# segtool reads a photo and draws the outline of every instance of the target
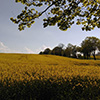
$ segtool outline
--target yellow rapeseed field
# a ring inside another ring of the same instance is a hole
[[[100,62],[98,59],[97,61],[91,60],[81,60],[69,58],[56,56],[48,55],[43,55],[21,54],[0,54],[0,80],[2,80],[2,82],[6,79],[10,79],[11,82],[15,81],[13,80],[19,81],[28,80],[33,79],[31,80],[37,79],[41,79],[39,80],[52,78],[56,80],[59,78],[63,78],[63,79],[79,76],[83,77],[88,76],[92,79],[95,78],[96,78],[100,79]]]
[[[80,98],[81,98],[84,100],[91,100],[91,97],[99,100],[98,90],[96,88],[100,89],[100,62],[99,60],[93,61],[95,60],[83,60],[75,59],[64,57],[50,55],[46,55],[28,54],[0,54],[0,89],[1,87],[0,93],[1,93],[0,97],[1,99],[0,100],[16,100],[17,96],[19,95],[19,100],[45,100],[47,98],[42,99],[40,90],[44,90],[45,91],[47,90],[47,84],[51,85],[49,86],[48,87],[50,91],[52,91],[51,88],[55,88],[54,83],[58,85],[59,89],[56,91],[61,91],[64,93],[57,92],[56,94],[59,94],[60,97],[50,96],[53,97],[46,100],[67,100],[66,98],[68,97],[68,100],[73,100],[74,100],[75,96],[72,97],[72,99],[69,99],[74,94],[80,93],[80,90],[82,89],[81,97],[76,97],[77,100],[81,100]],[[25,96],[24,92],[26,93],[29,86],[31,90],[32,88],[37,87],[37,90],[40,95],[36,95],[32,97],[32,91],[30,92],[28,96]],[[84,92],[82,92],[83,91],[92,91],[95,90],[95,92],[91,92],[88,96],[84,97]],[[78,92],[76,91],[78,86],[79,89]],[[3,99],[5,98],[4,96],[8,97],[8,99]],[[40,87],[36,85],[41,85],[40,89],[38,88]],[[5,92],[4,93],[1,91],[5,90]],[[49,83],[47,83],[45,82],[49,81]],[[28,87],[26,88],[24,90],[24,87]],[[64,91],[65,88],[69,88],[65,90]],[[71,89],[71,90],[69,93],[68,91]],[[64,87],[63,88],[62,90],[60,88]],[[69,83],[69,87],[67,86]],[[94,94],[96,95],[93,96],[93,94]],[[26,99],[24,98],[29,97]],[[45,86],[45,88],[42,87]],[[88,89],[88,90],[85,89],[89,88]],[[56,89],[52,90],[54,91]],[[13,92],[12,93],[12,94],[9,93]],[[16,93],[19,92],[19,94]],[[97,92],[97,94],[94,93]],[[50,94],[49,92],[48,95]],[[37,80],[37,84],[36,82]],[[42,82],[42,86],[41,84]]]

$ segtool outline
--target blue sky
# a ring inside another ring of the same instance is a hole
[[[100,38],[100,29],[97,29],[97,28],[92,31],[88,32],[84,31],[82,31],[80,26],[74,25],[69,29],[66,31],[62,31],[58,29],[59,28],[55,26],[51,27],[43,28],[43,23],[42,18],[44,17],[41,17],[37,20],[36,21],[34,25],[33,24],[31,28],[28,29],[27,27],[24,31],[19,31],[17,25],[13,24],[10,20],[10,16],[11,17],[17,18],[15,17],[24,9],[24,5],[23,5],[20,3],[15,3],[15,0],[1,0],[0,7],[0,52],[5,53],[38,53],[42,50],[43,50],[48,47],[52,49],[60,43],[63,43],[66,47],[68,43],[70,43],[74,45],[80,45],[82,41],[83,40],[88,36],[94,36],[98,38]],[[45,18],[45,13],[44,16]]]

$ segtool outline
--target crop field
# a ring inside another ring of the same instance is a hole
[[[26,54],[0,54],[0,100],[100,100],[100,60],[95,60],[97,61],[91,60],[83,60],[75,59],[64,57],[49,55]]]
[[[99,60],[100,60],[100,56],[96,56],[96,59]],[[90,58],[90,59],[94,59],[92,55]]]

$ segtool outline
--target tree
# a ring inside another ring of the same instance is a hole
[[[52,51],[48,48],[46,48],[43,53],[44,54],[50,54],[51,52]]]
[[[76,55],[77,51],[77,46],[75,45],[73,45],[69,43],[65,50],[65,51],[64,55],[68,57],[78,58],[77,57]]]
[[[39,54],[43,54],[42,50]]]
[[[83,58],[82,51],[82,47],[78,46],[77,47],[77,57],[82,59]]]
[[[57,47],[54,48],[51,52],[51,54],[56,55],[63,56],[63,49],[57,46]]]
[[[94,60],[96,60],[95,53],[97,49],[99,49],[100,44],[99,40],[100,41],[98,38],[94,37],[86,37],[84,41],[82,41],[81,46],[81,52],[83,52],[85,58],[86,55],[88,60],[88,57],[92,54],[94,58]]]
[[[82,30],[90,31],[96,27],[100,28],[100,0],[15,0],[15,2],[19,2],[25,5],[25,7],[22,11],[17,17],[17,19],[12,18],[11,16],[10,20],[17,24],[18,24],[18,28],[20,31],[25,29],[26,25],[29,29],[33,23],[34,25],[35,20],[41,16],[42,16],[45,12],[47,16],[48,17],[43,19],[44,23],[43,24],[44,28],[48,26],[53,26],[57,24],[60,30],[66,30],[72,26],[75,22],[78,25],[82,24]],[[41,12],[41,7],[47,7],[42,11]],[[40,10],[35,10],[38,8],[40,8]]]
[[[66,46],[65,45],[61,43],[57,46],[62,49]]]
[[[77,46],[76,45],[72,45],[72,56],[73,58],[77,58]]]
[[[58,46],[54,47],[54,48],[51,52],[51,54],[56,55],[63,56],[64,54],[64,49],[63,51],[64,45],[65,44],[60,43]]]
[[[100,38],[97,44],[98,49],[100,52]]]
[[[90,47],[87,43],[87,41],[82,41],[80,49],[80,52],[83,53],[84,59],[88,58],[87,59],[90,57],[90,48],[88,47]]]
[[[69,57],[71,57],[71,49],[67,47],[66,48],[64,52],[64,56]]]

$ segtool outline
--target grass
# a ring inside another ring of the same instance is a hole
[[[97,61],[91,60],[81,60],[63,57],[50,55],[45,55],[27,54],[0,54],[0,100],[100,100],[100,95],[99,97],[100,91],[100,62],[98,59]]]

